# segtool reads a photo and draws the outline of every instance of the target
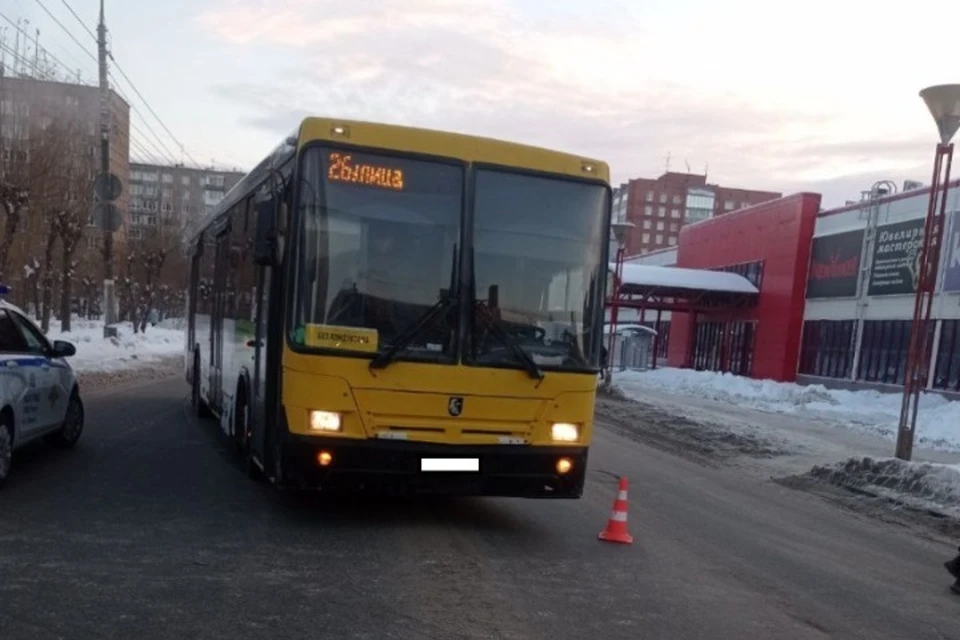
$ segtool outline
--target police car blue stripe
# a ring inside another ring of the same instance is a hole
[[[6,366],[8,362],[12,362],[21,367],[35,367],[42,366],[46,364],[59,368],[64,368],[63,365],[49,361],[47,358],[41,357],[8,357],[4,358],[0,357],[0,366]]]

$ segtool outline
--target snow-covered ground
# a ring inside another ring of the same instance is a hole
[[[754,456],[757,468],[776,475],[803,474],[821,481],[861,489],[869,487],[877,494],[898,494],[901,499],[960,516],[960,403],[931,394],[921,397],[913,462],[905,463],[893,458],[902,396],[867,390],[861,391],[831,390],[819,385],[807,386],[682,369],[663,368],[644,372],[614,372],[614,386],[628,398],[684,418],[677,421],[678,441],[690,442],[698,424],[703,430],[703,441],[715,445],[723,431],[735,436],[741,451],[752,449],[772,451],[773,455]],[[743,442],[760,444],[742,447]]]
[[[62,332],[60,321],[52,321],[47,336],[50,340],[65,340],[75,344],[77,353],[68,360],[75,370],[81,373],[114,372],[147,367],[163,359],[183,354],[184,336],[181,320],[176,319],[166,320],[156,326],[148,326],[146,332],[134,334],[131,323],[117,323],[118,337],[107,341],[103,337],[103,321],[72,319],[71,332]]]
[[[637,399],[648,399],[650,390],[656,390],[714,400],[763,411],[811,418],[830,422],[853,431],[879,435],[893,442],[896,438],[901,406],[901,395],[868,390],[858,391],[832,390],[820,385],[801,385],[745,378],[732,375],[683,369],[661,368],[645,372],[624,372],[613,375],[615,382],[628,396]],[[960,453],[960,402],[947,400],[940,396],[931,394],[921,396],[917,420],[916,443],[933,449]]]

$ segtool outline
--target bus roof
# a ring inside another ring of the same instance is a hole
[[[317,140],[341,142],[365,146],[454,158],[470,162],[477,162],[529,169],[581,178],[593,178],[609,182],[609,166],[603,161],[563,152],[486,137],[468,135],[406,126],[308,116],[301,124],[298,141],[300,146]]]
[[[290,159],[300,147],[315,141],[334,141],[363,146],[460,159],[469,162],[485,163],[582,178],[593,178],[609,184],[609,166],[605,162],[568,153],[491,138],[397,125],[320,117],[306,117],[292,134],[283,139],[261,162],[230,189],[214,210],[201,216],[185,230],[184,240],[191,244],[207,228]]]

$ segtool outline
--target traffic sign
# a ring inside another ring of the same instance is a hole
[[[94,181],[94,190],[98,199],[104,202],[110,202],[119,198],[122,193],[122,183],[119,177],[111,173],[99,174]]]
[[[119,229],[122,221],[120,211],[116,205],[108,202],[100,202],[95,205],[93,216],[94,224],[102,230],[109,232],[113,232]]]

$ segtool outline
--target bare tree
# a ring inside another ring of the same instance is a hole
[[[83,232],[83,223],[89,215],[92,161],[90,138],[72,117],[37,116],[29,120],[29,136],[17,129],[11,153],[7,154],[0,180],[0,215],[3,219],[0,235],[0,278],[16,278],[9,270],[11,264],[23,264],[23,272],[15,289],[17,301],[32,306],[45,331],[49,328],[58,286],[61,301],[59,314],[69,331],[72,270],[75,262],[73,257]],[[62,241],[59,256],[57,250],[57,241]],[[20,119],[21,130],[27,121]]]
[[[145,331],[150,313],[160,301],[161,287],[165,284],[163,280],[164,270],[171,256],[176,250],[178,238],[162,225],[142,228],[139,237],[130,239],[127,244],[124,274],[119,283],[119,293],[124,316],[132,322],[135,332]]]
[[[3,227],[3,234],[0,238],[0,280],[2,280],[7,268],[12,247],[25,209],[29,200],[29,192],[23,185],[9,182],[0,182],[0,198],[5,216]]]
[[[76,263],[74,256],[77,247],[83,238],[86,223],[90,218],[94,201],[91,186],[95,169],[93,155],[84,156],[82,149],[75,149],[65,167],[64,178],[64,206],[55,218],[55,230],[61,241],[60,302],[61,331],[67,332],[71,330],[72,302],[72,285]]]
[[[64,135],[61,127],[47,125],[43,127],[36,122],[29,123],[25,118],[12,120],[8,129],[13,132],[12,137],[3,139],[4,156],[0,158],[0,211],[3,215],[2,234],[0,238],[0,280],[10,276],[9,268],[17,243],[26,249],[33,246],[32,240],[24,236],[25,227],[29,226],[30,211],[60,170],[60,163],[63,157]]]

